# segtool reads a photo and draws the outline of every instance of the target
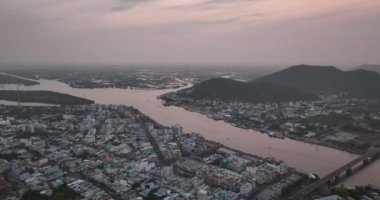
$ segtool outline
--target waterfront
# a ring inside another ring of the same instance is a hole
[[[27,86],[19,86],[19,90],[45,90],[54,91],[91,99],[100,104],[121,104],[133,106],[159,123],[168,126],[176,124],[181,124],[186,132],[198,132],[207,139],[215,141],[248,153],[266,157],[272,156],[285,161],[291,166],[317,173],[322,176],[355,158],[357,155],[352,154],[318,145],[314,145],[288,139],[283,140],[270,138],[266,135],[252,130],[246,130],[237,128],[221,121],[216,121],[198,113],[187,111],[182,108],[172,106],[166,107],[162,105],[162,101],[156,98],[160,95],[175,90],[151,90],[147,91],[137,90],[115,89],[83,89],[71,88],[67,85],[58,81],[48,80],[40,80],[41,85]],[[369,183],[380,186],[380,162],[378,161],[356,175],[348,179],[345,183],[347,185],[354,185],[359,184],[364,185]],[[17,90],[17,85],[5,85],[2,89]]]

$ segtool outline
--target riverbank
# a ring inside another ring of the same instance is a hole
[[[207,112],[203,109],[186,104],[181,104],[177,102],[175,103],[168,103],[165,99],[165,94],[157,98],[159,98],[164,101],[164,106],[177,106],[182,108],[190,112],[196,112],[200,114],[204,115],[211,119],[219,121],[222,121],[238,128],[244,129],[247,130],[253,130],[259,132],[263,134],[267,134],[269,138],[270,137],[278,139],[283,139],[284,137],[297,141],[303,142],[305,143],[318,145],[350,153],[355,154],[361,154],[366,152],[364,150],[351,148],[333,144],[325,141],[323,140],[319,140],[312,138],[307,138],[285,133],[274,134],[272,135],[269,131],[264,129],[265,128],[248,128],[232,121],[231,121],[224,119],[216,119],[213,117],[213,113],[211,113]]]
[[[29,80],[22,78],[11,75],[5,73],[1,73],[0,71],[0,84],[19,84],[29,86],[36,85],[40,83],[37,81]]]
[[[237,150],[262,157],[274,157],[284,161],[297,168],[306,170],[323,176],[356,158],[357,155],[334,149],[290,139],[276,139],[252,130],[242,129],[236,127],[222,121],[216,121],[208,117],[197,112],[191,112],[187,111],[181,107],[171,106],[163,106],[163,101],[157,98],[161,95],[171,92],[177,91],[179,89],[161,90],[155,90],[143,91],[111,88],[107,89],[82,89],[72,88],[62,82],[51,80],[41,79],[39,85],[31,86],[19,86],[20,90],[38,91],[42,90],[47,91],[54,91],[79,97],[85,96],[99,104],[111,104],[132,106],[161,124],[169,127],[176,124],[181,124],[185,132],[193,133],[191,132],[199,133],[207,140],[215,141]],[[360,176],[355,175],[348,180],[346,185],[350,186],[371,184],[375,185],[379,185],[379,173],[378,169],[380,162],[379,162],[362,171]],[[17,85],[4,85],[4,90],[17,90]]]
[[[287,138],[298,141],[304,142],[309,144],[313,144],[323,146],[330,148],[336,149],[337,150],[344,151],[350,153],[359,155],[365,153],[364,151],[347,148],[329,143],[322,142],[314,139],[308,139],[303,137],[299,137],[291,135],[286,135]]]
[[[91,104],[96,103],[92,100],[66,94],[49,91],[28,91],[6,90],[0,90],[0,100],[12,101],[16,102],[39,103],[58,105],[72,105]]]

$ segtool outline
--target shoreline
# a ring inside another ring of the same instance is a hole
[[[9,102],[30,103],[50,104],[59,105],[76,105],[93,104],[96,102],[94,101],[89,99],[58,92],[49,91],[41,90],[36,90],[32,91],[26,90],[5,90],[1,89],[0,92],[0,100],[9,101]]]
[[[275,157],[264,157],[254,154],[253,154],[227,146],[222,143],[207,139],[202,136],[206,144],[207,143],[211,146],[217,146],[217,148],[224,148],[238,153],[240,155],[238,156],[246,157],[250,157],[254,159],[263,160],[265,160],[269,158],[273,158],[277,160],[283,161],[287,163],[286,161]],[[140,111],[140,110],[132,106],[132,109],[143,117],[145,122],[143,123],[151,123],[155,126],[162,128],[171,128],[168,126],[164,126],[166,125],[161,124]],[[306,176],[308,175],[300,173],[300,169],[302,171],[311,173],[320,176],[314,172],[304,171],[306,170],[302,169],[292,166],[288,166],[289,170],[289,173],[297,173]],[[183,133],[185,134],[189,134],[191,133],[185,132]]]
[[[313,140],[308,140],[305,138],[284,134],[284,137],[293,140],[313,145],[318,145],[334,149],[348,153],[358,155],[365,153],[362,151],[349,149],[337,146],[337,145],[330,144],[328,143],[320,142]],[[166,106],[174,106],[182,108],[186,110],[186,111],[198,113],[216,121],[223,121],[223,122],[235,127],[246,130],[252,130],[262,134],[267,134],[263,132],[262,131],[262,130],[250,128],[245,128],[241,127],[238,125],[227,121],[222,119],[220,120],[216,120],[211,117],[206,113],[199,110],[199,109],[184,105],[174,104],[168,104],[163,98],[159,97],[158,98],[164,101],[163,105]],[[272,137],[275,139],[283,139],[285,138],[280,138]],[[270,137],[269,134],[268,137]]]

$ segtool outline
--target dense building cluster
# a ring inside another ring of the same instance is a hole
[[[182,132],[182,127],[178,125],[168,128],[157,124],[131,107],[111,105],[89,105],[87,106],[65,107],[0,107],[1,112],[0,137],[0,191],[7,191],[0,194],[2,199],[9,199],[18,198],[27,191],[38,191],[41,195],[51,196],[55,188],[65,185],[82,197],[88,199],[237,199],[252,198],[258,191],[266,188],[267,184],[287,177],[294,172],[287,167],[285,162],[270,158],[264,159],[242,153],[215,143],[207,141],[201,136],[195,133],[187,134]]]

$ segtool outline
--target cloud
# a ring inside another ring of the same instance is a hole
[[[204,6],[206,4],[220,4],[231,3],[235,3],[238,1],[230,0],[205,0],[207,1],[203,2]],[[238,0],[239,3],[241,3],[245,1]]]
[[[109,11],[114,12],[121,12],[126,11],[136,6],[140,6],[138,5],[146,3],[152,0],[119,0],[120,4],[116,6],[111,7],[109,10]]]
[[[127,10],[131,8],[130,6],[118,6],[110,8],[110,11],[113,12],[121,12]]]
[[[0,0],[0,62],[104,62],[128,62],[139,63],[150,62],[191,63],[195,62],[212,63],[292,62],[327,61],[337,63],[370,62],[380,62],[379,57],[372,52],[380,52],[380,45],[377,38],[380,33],[379,23],[380,1],[374,0],[359,1],[355,0],[329,0],[311,1],[287,0],[117,0]]]

